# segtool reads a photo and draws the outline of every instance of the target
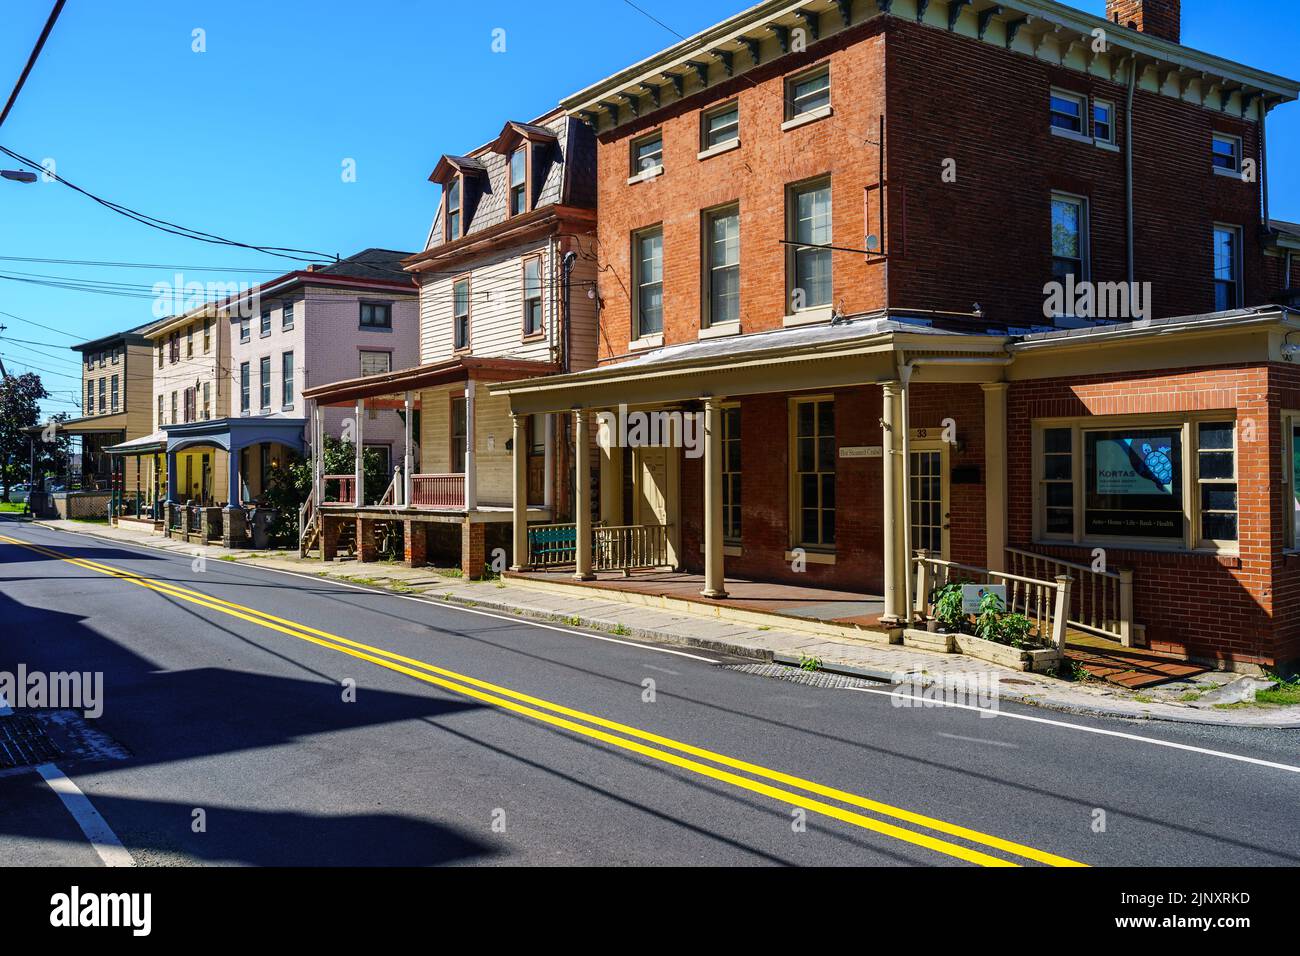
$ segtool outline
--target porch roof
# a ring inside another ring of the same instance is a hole
[[[150,434],[126,441],[104,449],[105,453],[112,455],[124,455],[129,456],[161,452],[166,450],[167,434],[165,430],[160,430]]]
[[[307,422],[305,418],[292,418],[276,415],[228,418],[169,425],[164,426],[168,454],[198,446],[214,446],[233,453],[247,446],[268,442],[283,444],[301,451],[304,446],[304,433]]]
[[[360,399],[384,397],[473,379],[494,382],[549,375],[559,369],[556,365],[533,361],[467,355],[393,372],[338,381],[304,390],[304,397],[323,406],[351,404]]]
[[[125,412],[83,417],[59,421],[51,420],[23,430],[28,434],[38,435],[53,424],[56,431],[76,436],[101,435],[127,431],[127,416]]]
[[[1011,351],[1020,352],[1041,348],[1070,345],[1091,346],[1102,340],[1127,339],[1196,332],[1233,331],[1249,326],[1290,325],[1300,328],[1300,311],[1279,305],[1264,305],[1220,312],[1121,322],[1033,332],[1022,336],[1010,346]]]
[[[552,412],[611,405],[682,401],[708,395],[721,397],[784,391],[833,388],[898,380],[899,353],[942,354],[974,361],[1006,362],[1007,335],[995,331],[940,328],[950,316],[907,314],[891,311],[856,317],[833,324],[810,325],[667,346],[591,370],[491,385],[491,393],[509,395],[513,410],[520,413]]]

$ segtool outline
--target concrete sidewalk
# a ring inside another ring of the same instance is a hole
[[[923,683],[997,680],[1001,698],[1077,714],[1235,726],[1300,728],[1300,707],[1259,707],[1220,709],[1178,699],[1218,688],[1237,676],[1213,673],[1139,693],[1096,682],[1076,683],[1034,673],[1013,671],[971,657],[855,640],[844,636],[783,629],[778,617],[770,627],[724,620],[707,613],[677,613],[590,594],[559,593],[518,578],[473,582],[441,568],[411,569],[400,563],[325,562],[299,558],[295,552],[233,551],[178,542],[148,532],[80,521],[50,520],[35,523],[71,532],[213,560],[235,560],[246,564],[409,594],[458,605],[485,609],[642,640],[670,643],[716,653],[796,665],[813,658],[824,669],[893,683],[910,674],[920,674]]]

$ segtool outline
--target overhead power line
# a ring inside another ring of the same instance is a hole
[[[67,0],[57,0],[39,37],[0,115],[0,127],[4,123],[13,107],[45,44]]]

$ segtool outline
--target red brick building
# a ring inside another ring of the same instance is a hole
[[[1270,665],[1300,657],[1300,623],[1286,598],[1300,588],[1294,455],[1300,407],[1291,341],[1299,331],[1300,229],[1269,215],[1265,142],[1268,112],[1300,96],[1300,83],[1180,46],[1178,0],[1113,0],[1108,21],[1041,0],[770,0],[573,95],[561,105],[597,130],[600,368],[502,387],[516,414],[578,411],[579,436],[630,410],[702,415],[703,449],[602,446],[594,490],[579,467],[578,576],[590,575],[589,520],[652,535],[654,560],[705,574],[704,596],[724,595],[726,577],[809,583],[879,595],[887,624],[912,619],[915,551],[991,570],[1064,570],[1103,588],[1131,572],[1131,642],[1228,666]]]

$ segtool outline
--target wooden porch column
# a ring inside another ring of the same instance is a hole
[[[475,450],[476,392],[476,383],[472,378],[466,381],[466,438],[464,483],[465,487],[465,506],[467,511],[474,511],[477,506],[477,490]],[[524,500],[526,505],[527,494],[525,489]]]
[[[575,580],[591,580],[595,577],[591,570],[592,558],[591,482],[590,457],[589,413],[581,409],[574,409],[576,474],[575,479],[575,521],[576,525]]]
[[[512,563],[511,570],[518,571],[526,570],[528,565],[527,512],[527,479],[526,416],[512,412],[512,506],[513,510]]]
[[[724,569],[722,471],[722,419],[718,397],[705,397],[704,402],[704,556],[705,582],[701,595],[711,598],[726,598]]]
[[[363,438],[365,411],[365,399],[357,399],[355,413],[356,418],[354,431],[355,474],[354,503],[358,509],[365,506],[364,474],[364,447]]]
[[[986,566],[993,571],[1005,571],[1005,550],[1007,543],[1007,399],[1008,382],[981,383],[984,398],[985,462],[985,503]]]
[[[548,412],[542,415],[544,422],[544,476],[543,480],[544,490],[544,505],[551,513],[551,520],[554,520],[555,488],[554,461],[554,439],[555,433],[554,416]]]
[[[414,405],[412,392],[408,391],[404,395],[404,410],[405,414],[404,433],[404,470],[402,504],[409,508],[411,502],[413,485],[412,478],[414,467],[413,442],[413,409]]]
[[[323,497],[324,455],[324,410],[318,403],[313,405],[312,416],[312,451],[313,487],[314,507],[318,509]]]
[[[883,533],[882,549],[884,610],[882,621],[889,623],[898,623],[903,619],[901,574],[907,572],[899,567],[900,541],[900,529],[898,525],[898,509],[902,498],[898,486],[899,460],[902,453],[899,446],[897,406],[901,397],[901,384],[893,380],[882,385],[882,432],[883,458],[882,465]]]

